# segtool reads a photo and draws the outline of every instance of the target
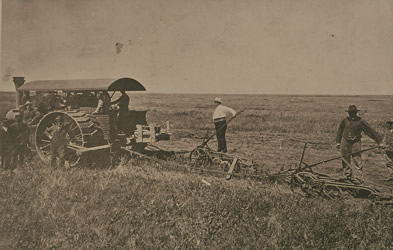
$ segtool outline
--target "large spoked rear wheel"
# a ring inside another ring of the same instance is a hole
[[[101,130],[97,121],[94,116],[81,112],[58,112],[60,111],[47,114],[39,123],[36,130],[35,139],[35,143],[37,152],[42,161],[49,164],[50,160],[50,146],[54,131],[61,125],[54,119],[58,116],[62,116],[65,124],[67,124],[66,131],[67,129],[67,138],[68,144],[65,153],[65,157],[66,163],[71,167],[75,166],[81,161],[81,154],[75,149],[78,149],[100,145],[104,143],[102,130]]]

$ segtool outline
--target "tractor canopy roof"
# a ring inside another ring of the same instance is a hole
[[[131,78],[121,78],[119,79],[96,79],[62,80],[37,80],[28,82],[17,89],[20,91],[55,91],[59,90],[66,91],[100,91],[104,90],[111,91],[146,91],[145,87],[139,82]]]

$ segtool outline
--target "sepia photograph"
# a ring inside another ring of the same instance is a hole
[[[393,248],[393,0],[64,0],[0,0],[0,249],[388,249]]]

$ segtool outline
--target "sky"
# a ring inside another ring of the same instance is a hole
[[[26,81],[42,79],[82,79],[131,77],[141,82],[149,92],[162,93],[299,94],[343,94],[356,95],[393,94],[393,0],[199,0],[2,0],[1,29],[1,66],[0,91],[13,91],[12,76],[24,76]]]

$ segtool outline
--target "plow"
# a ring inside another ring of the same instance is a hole
[[[275,182],[281,180],[290,186],[291,190],[299,189],[308,197],[322,197],[328,199],[337,199],[349,196],[355,198],[369,199],[373,201],[377,204],[386,204],[393,205],[393,194],[384,192],[373,186],[368,182],[363,180],[362,172],[358,169],[354,168],[355,172],[360,177],[356,177],[356,181],[343,177],[336,177],[323,173],[319,173],[313,170],[314,167],[336,160],[343,160],[343,155],[339,154],[339,156],[316,162],[308,165],[304,160],[308,143],[305,142],[299,163],[295,168],[290,168],[284,171],[266,176],[271,181]],[[213,167],[215,163],[221,166],[230,166],[226,175],[226,179],[229,180],[233,174],[234,168],[239,172],[247,171],[241,177],[262,177],[258,175],[249,175],[247,170],[261,168],[249,159],[242,159],[230,154],[215,151],[208,147],[207,143],[210,138],[193,150],[190,154],[189,159],[192,164],[203,168]],[[350,154],[351,155],[372,150],[379,149],[378,145]]]
[[[235,169],[254,169],[255,165],[253,161],[248,159],[243,159],[233,155],[227,153],[215,151],[208,146],[208,142],[221,130],[245,110],[241,110],[234,116],[226,122],[226,124],[216,130],[216,132],[209,136],[207,134],[201,145],[197,146],[195,149],[190,152],[189,159],[192,165],[202,167],[207,168],[214,164],[219,165],[222,169],[227,170],[226,180],[230,180],[232,176]]]
[[[325,174],[318,173],[306,171],[291,174],[287,180],[291,187],[298,187],[310,197],[321,196],[330,199],[339,198],[347,194],[355,198],[367,198],[371,199],[375,201],[392,201],[393,196],[392,195],[380,192],[379,190],[373,187],[367,185],[359,184],[355,184],[349,181],[345,178],[335,178]]]
[[[304,145],[302,155],[299,164],[296,168],[291,168],[278,174],[285,177],[285,182],[289,184],[291,188],[299,188],[309,197],[322,197],[330,199],[340,198],[348,195],[355,198],[367,198],[381,204],[393,204],[393,195],[382,191],[370,185],[362,179],[362,172],[355,168],[354,169],[361,177],[355,177],[355,181],[347,178],[334,177],[323,173],[314,172],[313,168],[322,164],[335,160],[344,159],[340,153],[338,157],[336,157],[320,161],[312,164],[308,164],[304,162],[304,158],[307,147],[307,141]],[[347,156],[376,149],[380,147],[376,146],[352,153]]]
[[[344,177],[336,177],[314,171],[313,168],[326,163],[337,160],[344,160],[344,155],[338,154],[338,156],[309,164],[304,161],[308,142],[305,142],[299,163],[295,168],[290,168],[281,172],[266,176],[256,173],[263,167],[256,164],[252,159],[242,158],[237,155],[215,151],[207,144],[216,134],[220,130],[219,128],[216,132],[209,136],[205,136],[201,144],[189,152],[188,159],[189,164],[185,165],[184,167],[200,170],[204,172],[211,172],[220,173],[225,175],[226,180],[230,180],[234,176],[238,176],[242,178],[255,178],[260,180],[265,178],[276,181],[279,179],[283,179],[285,183],[289,185],[292,190],[299,189],[308,197],[322,197],[328,199],[337,199],[349,196],[355,198],[369,199],[373,201],[377,204],[393,205],[393,194],[385,192],[369,184],[373,184],[363,180],[363,175],[360,169],[351,166],[356,174],[355,182]],[[348,156],[377,149],[380,146],[374,146],[345,156]],[[175,152],[171,151],[171,160],[175,160],[174,156],[186,153],[184,152]],[[233,116],[227,123],[231,122],[236,116]],[[155,147],[156,150],[163,152],[160,148]],[[141,157],[146,157],[140,154]],[[240,111],[239,114],[244,111]]]
[[[191,152],[189,158],[192,166],[196,167],[207,168],[217,165],[222,169],[227,172],[226,180],[230,180],[235,170],[242,171],[246,169],[250,170],[255,168],[256,166],[252,160],[239,158],[239,157],[229,154],[215,151],[206,145],[202,148],[203,147],[198,147]]]

